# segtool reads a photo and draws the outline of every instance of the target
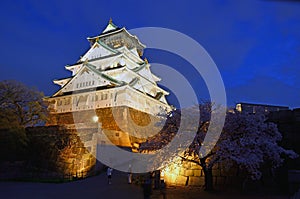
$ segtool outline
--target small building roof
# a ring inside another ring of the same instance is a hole
[[[289,108],[288,106],[278,105],[269,104],[257,103],[242,102],[239,102],[235,104],[241,104],[243,107],[243,105],[246,106],[254,106],[269,107],[276,107],[280,108],[289,109]]]

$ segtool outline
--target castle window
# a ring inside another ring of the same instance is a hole
[[[105,93],[106,94],[102,93],[101,96],[101,100],[106,100],[107,98],[107,94]]]
[[[82,103],[86,103],[88,98],[88,95],[83,95],[85,96],[81,96],[80,100]]]
[[[57,104],[59,105],[57,106],[61,106],[62,104],[62,100],[58,100]]]
[[[69,105],[70,103],[70,98],[67,98],[65,101],[65,105]]]
[[[73,99],[73,104],[76,104],[77,101],[75,96]]]

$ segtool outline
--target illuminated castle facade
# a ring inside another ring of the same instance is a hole
[[[53,81],[61,87],[57,92],[47,99],[49,105],[50,117],[48,125],[76,125],[84,128],[85,124],[96,122],[100,124],[103,131],[116,145],[130,147],[135,143],[140,141],[129,131],[135,131],[127,125],[129,116],[137,125],[143,126],[147,125],[157,114],[163,111],[168,112],[170,109],[165,97],[169,93],[156,84],[161,79],[153,74],[150,69],[150,65],[147,60],[141,58],[145,46],[139,41],[137,37],[132,35],[124,28],[119,28],[110,20],[107,26],[100,35],[87,38],[90,43],[90,49],[74,64],[64,67],[71,72],[72,76],[65,78]],[[141,132],[133,132],[137,135]],[[125,127],[120,128],[120,124]]]

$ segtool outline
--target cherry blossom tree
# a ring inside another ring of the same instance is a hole
[[[296,158],[297,154],[291,150],[287,150],[278,145],[282,137],[275,124],[266,121],[266,116],[262,111],[255,114],[249,114],[233,111],[227,112],[225,123],[221,134],[218,140],[214,146],[206,146],[210,143],[203,143],[205,137],[210,123],[210,119],[212,111],[217,111],[211,103],[204,103],[189,109],[189,115],[184,118],[181,117],[180,111],[173,112],[171,117],[169,117],[164,128],[160,134],[151,138],[141,146],[141,150],[158,150],[166,144],[170,142],[179,129],[180,120],[188,121],[185,125],[195,117],[194,113],[198,111],[192,111],[199,108],[201,114],[200,116],[198,129],[195,129],[197,133],[191,145],[182,153],[174,153],[174,156],[169,158],[170,161],[179,156],[184,160],[193,162],[201,166],[204,172],[205,178],[205,189],[209,191],[213,189],[213,183],[212,168],[217,163],[222,163],[228,167],[236,165],[245,170],[249,177],[254,180],[260,179],[262,175],[261,167],[267,164],[271,168],[275,168],[281,165],[285,157]],[[201,147],[207,147],[211,149],[204,157],[200,152]]]

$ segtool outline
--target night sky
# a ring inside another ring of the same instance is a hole
[[[23,82],[27,85],[36,87],[47,95],[51,95],[60,88],[53,84],[51,80],[68,77],[72,74],[63,68],[66,65],[75,63],[86,51],[90,47],[86,37],[100,34],[111,17],[116,25],[129,29],[152,26],[169,28],[183,33],[194,39],[202,45],[214,60],[220,71],[226,88],[228,105],[231,106],[238,102],[266,103],[267,104],[288,106],[292,108],[300,107],[300,3],[296,1],[251,0],[175,1],[114,1],[110,0],[106,1],[62,1],[58,0],[45,1],[33,0],[15,1],[5,0],[1,2],[0,23],[1,63],[0,80],[13,79]],[[190,80],[198,94],[198,98],[208,98],[207,93],[200,78],[194,77],[192,71],[187,68],[188,63],[172,54],[164,51],[146,50],[144,56],[148,58],[149,62],[157,62],[167,64],[179,70]]]

